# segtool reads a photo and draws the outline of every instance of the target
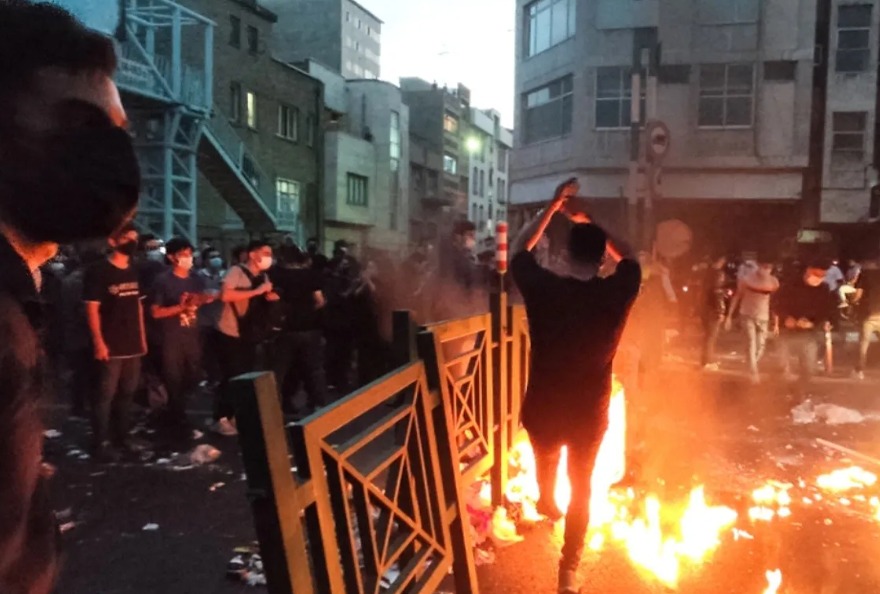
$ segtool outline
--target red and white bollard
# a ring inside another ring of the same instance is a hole
[[[496,226],[496,252],[495,256],[497,272],[502,275],[506,273],[508,268],[508,224],[504,221],[499,221]]]

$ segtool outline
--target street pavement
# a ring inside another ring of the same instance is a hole
[[[225,593],[260,591],[226,578],[225,569],[235,547],[251,543],[255,538],[236,439],[206,435],[196,443],[213,445],[223,453],[213,465],[193,466],[174,456],[188,451],[173,444],[158,445],[150,461],[103,466],[81,458],[87,442],[87,423],[67,417],[63,403],[52,408],[52,427],[61,434],[47,440],[47,459],[59,468],[53,482],[55,508],[68,525],[64,533],[65,561],[58,594]],[[846,379],[845,374],[815,382],[813,402],[831,402],[877,416],[855,425],[792,424],[790,409],[796,404],[781,381],[769,374],[763,385],[751,387],[736,356],[728,355],[720,373],[700,373],[689,361],[693,354],[685,350],[670,358],[654,384],[634,398],[630,432],[638,447],[631,462],[637,490],[658,493],[663,500],[687,493],[694,485],[705,484],[709,502],[729,505],[745,517],[751,491],[771,479],[813,485],[818,474],[850,463],[815,446],[819,436],[880,459],[880,445],[877,441],[880,383],[876,373],[862,383]],[[678,590],[683,593],[762,594],[767,570],[780,568],[784,577],[783,594],[864,594],[880,591],[880,571],[874,562],[880,552],[880,523],[833,501],[809,506],[793,504],[791,519],[749,527],[754,540],[733,541],[728,533],[718,551],[701,567],[686,568]],[[496,550],[494,562],[478,567],[481,591],[502,594],[554,592],[559,541],[547,527],[529,530],[523,543]],[[667,592],[667,588],[636,570],[621,550],[610,544],[602,553],[587,553],[580,572],[585,584],[582,593]],[[194,403],[194,409],[209,410],[205,394]],[[880,473],[880,468],[861,462],[869,470]],[[208,415],[192,410],[194,420]]]

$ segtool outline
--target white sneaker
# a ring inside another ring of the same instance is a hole
[[[865,376],[863,371],[853,371],[852,376],[853,379],[862,380],[864,380]]]
[[[566,570],[560,569],[559,573],[558,594],[577,594],[580,588],[577,583],[577,575],[575,570]]]
[[[211,430],[216,433],[226,437],[236,436],[238,432],[233,422],[226,418],[222,418],[211,426]]]

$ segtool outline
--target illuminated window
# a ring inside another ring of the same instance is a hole
[[[280,219],[288,221],[297,219],[300,211],[300,193],[301,187],[298,181],[280,178],[276,178],[276,190],[277,212]]]
[[[444,115],[444,131],[451,133],[457,133],[459,128],[459,120],[453,115],[448,113]]]
[[[256,130],[257,126],[257,105],[255,92],[247,91],[246,96],[245,109],[246,107],[246,123],[249,128]]]
[[[703,127],[751,127],[753,119],[754,83],[754,66],[750,64],[737,64],[735,65],[701,65],[700,70],[700,93],[698,126]]]
[[[529,57],[542,52],[574,36],[576,28],[575,13],[576,0],[537,0],[526,6],[524,10],[525,18],[525,56]]]
[[[457,172],[457,159],[449,154],[444,154],[443,163],[444,172],[455,175]]]

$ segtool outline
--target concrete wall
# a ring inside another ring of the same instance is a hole
[[[278,15],[278,21],[274,29],[272,39],[272,51],[277,57],[286,62],[293,62],[312,58],[330,67],[338,72],[342,67],[342,15],[341,0],[260,0],[260,3]]]
[[[363,139],[341,131],[328,131],[325,136],[325,159],[326,169],[325,200],[325,215],[328,226],[346,225],[368,227],[376,224],[376,214],[371,207],[376,197],[376,180],[375,176],[376,150],[373,144]],[[368,178],[368,205],[360,206],[347,204],[347,176],[350,173]]]
[[[664,65],[687,65],[690,71],[686,82],[659,84],[657,114],[671,128],[672,142],[665,164],[667,175],[686,175],[700,170],[702,198],[725,197],[730,187],[751,187],[749,183],[733,183],[741,175],[781,170],[801,176],[808,160],[812,82],[812,58],[816,0],[768,0],[759,3],[761,10],[756,19],[733,24],[719,22],[700,0],[637,1],[633,0],[606,0],[577,3],[577,34],[543,53],[524,59],[521,46],[517,48],[516,90],[518,94],[514,153],[511,159],[511,183],[522,185],[528,180],[560,180],[572,173],[612,180],[584,190],[591,196],[618,197],[625,182],[629,150],[629,130],[596,130],[596,73],[599,66],[631,66],[635,38],[632,27],[657,26]],[[745,129],[700,129],[698,123],[700,63],[751,63],[755,64],[754,125]],[[525,145],[523,94],[566,75],[573,75],[573,113],[571,133],[563,137]],[[795,81],[763,81],[763,62],[770,60],[797,61]],[[774,176],[762,177],[768,185],[751,198],[760,199],[786,194],[785,199],[798,199],[800,187],[787,180],[776,182]],[[547,198],[535,190],[541,185],[526,185],[513,192],[512,201],[522,203]],[[676,192],[688,193],[683,185],[664,182],[664,195],[676,198]],[[517,18],[517,40],[523,40],[524,18]],[[520,16],[528,0],[517,0]]]

